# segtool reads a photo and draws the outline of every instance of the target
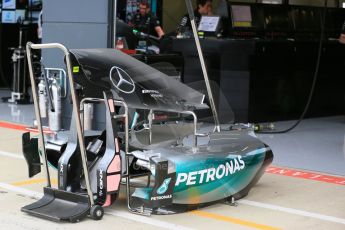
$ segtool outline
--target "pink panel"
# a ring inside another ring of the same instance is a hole
[[[119,151],[119,147],[118,138],[115,138],[115,149],[116,153],[119,153],[120,149]]]
[[[107,207],[111,205],[112,204],[111,201],[111,195],[107,195],[106,198],[106,200],[104,204],[103,203],[103,207]]]
[[[113,113],[115,112],[114,109],[114,101],[112,99],[108,99],[108,103],[110,111]]]
[[[120,172],[121,170],[121,163],[120,156],[118,155],[116,155],[109,166],[107,172],[110,173]]]
[[[107,177],[107,192],[110,192],[117,191],[119,187],[120,181],[120,174],[116,175],[112,175]]]

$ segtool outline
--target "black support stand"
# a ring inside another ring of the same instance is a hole
[[[12,58],[13,70],[13,74],[11,92],[11,97],[6,97],[2,98],[3,102],[6,102],[18,104],[30,104],[30,97],[27,91],[27,71],[26,52],[23,46],[23,38],[25,38],[27,33],[26,28],[22,26],[20,29],[19,38],[19,47],[10,49],[13,50]]]

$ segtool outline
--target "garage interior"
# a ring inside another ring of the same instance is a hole
[[[36,44],[61,43],[69,49],[116,49],[120,37],[130,44],[132,38],[117,21],[127,21],[130,9],[141,1],[111,0],[94,1],[88,0],[62,0],[58,1],[40,0],[23,0],[9,1],[3,0],[1,5],[0,42],[1,47],[0,80],[0,165],[0,229],[73,229],[111,228],[146,229],[207,229],[212,228],[251,229],[345,229],[345,82],[344,78],[345,46],[339,42],[345,17],[345,1],[329,0],[241,0],[231,1],[213,0],[213,13],[222,23],[222,31],[199,33],[200,42],[221,122],[228,123],[233,128],[248,126],[261,142],[269,146],[274,155],[273,162],[266,169],[262,177],[244,198],[229,203],[221,201],[176,214],[143,216],[128,212],[125,178],[122,179],[117,200],[109,207],[105,207],[103,219],[98,221],[86,218],[75,223],[58,223],[21,212],[23,207],[40,199],[47,183],[43,163],[41,173],[29,179],[28,169],[23,152],[23,133],[30,132],[33,138],[39,137],[25,47],[27,41]],[[150,0],[151,11],[158,17],[166,34],[160,41],[160,54],[130,52],[131,57],[158,70],[191,88],[205,82],[194,37],[178,37],[176,31],[181,19],[187,12],[185,0]],[[72,120],[73,102],[68,81],[68,75],[63,54],[55,50],[44,49],[35,56],[54,74],[66,74],[58,80],[61,88],[61,122],[58,134],[67,139]],[[92,127],[99,132],[107,126],[105,119],[107,112],[103,105],[94,105]],[[51,187],[58,188],[58,171],[50,166]],[[168,63],[173,70],[160,69],[158,63]],[[214,121],[209,113],[200,126]],[[15,52],[24,52],[23,59],[14,60]],[[42,15],[42,37],[37,33]],[[131,180],[141,185],[144,180],[140,177]],[[241,20],[237,22],[235,9],[239,9]],[[49,120],[43,119],[43,125],[49,127]],[[208,97],[206,88],[201,92]],[[40,78],[36,82],[39,88]]]

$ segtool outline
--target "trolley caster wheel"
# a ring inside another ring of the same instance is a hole
[[[91,207],[90,211],[90,215],[92,219],[97,220],[101,220],[104,214],[104,210],[102,206],[98,205],[95,205]]]

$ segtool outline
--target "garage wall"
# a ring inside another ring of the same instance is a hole
[[[108,43],[108,9],[109,5],[108,0],[97,0],[99,1],[89,0],[43,0],[44,11],[43,12],[43,19],[44,23],[43,28],[43,41],[45,42],[64,41],[70,48],[97,47],[106,47]],[[59,28],[59,30],[55,29]]]

